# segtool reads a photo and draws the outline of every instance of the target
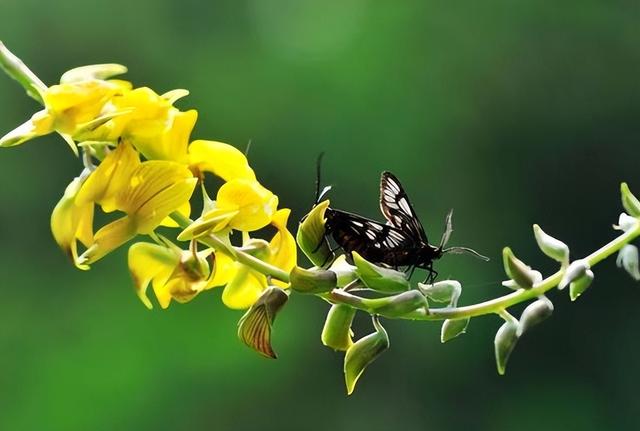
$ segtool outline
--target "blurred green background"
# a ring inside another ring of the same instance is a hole
[[[510,244],[519,256],[548,273],[555,268],[536,249],[531,230],[532,222],[569,243],[575,256],[585,255],[614,236],[611,226],[620,212],[618,182],[625,180],[640,194],[640,89],[640,9],[636,1],[428,1],[378,2],[362,0],[182,1],[156,0],[93,2],[74,1],[4,0],[0,1],[0,38],[49,85],[71,66],[114,61],[129,66],[128,80],[162,91],[185,87],[193,93],[178,106],[198,108],[200,118],[193,137],[221,140],[243,148],[252,141],[250,160],[265,184],[300,218],[313,202],[314,158],[325,150],[324,181],[333,184],[332,204],[380,219],[377,204],[379,171],[390,170],[399,175],[432,238],[439,238],[447,209],[455,208],[454,244],[470,246],[494,258],[488,264],[462,256],[447,256],[436,265],[442,276],[459,278],[465,285],[462,304],[502,295],[500,248]],[[610,260],[597,267],[594,288],[572,305],[566,292],[552,293],[556,314],[521,340],[503,378],[495,372],[492,341],[501,320],[492,316],[473,320],[465,336],[441,346],[438,323],[388,321],[392,348],[367,370],[354,395],[346,398],[341,370],[343,357],[321,346],[319,336],[327,306],[315,298],[295,296],[277,320],[275,346],[280,358],[274,362],[260,358],[236,340],[235,325],[240,313],[223,308],[217,290],[165,311],[145,309],[132,292],[124,250],[110,255],[88,272],[74,270],[53,242],[48,226],[50,211],[81,166],[58,137],[52,136],[0,153],[0,268],[2,279],[0,309],[0,430],[129,430],[198,429],[225,430],[432,430],[639,430],[640,331],[638,286]],[[12,80],[0,76],[0,133],[5,133],[24,121],[37,107]],[[360,336],[370,329],[364,316],[356,327]]]

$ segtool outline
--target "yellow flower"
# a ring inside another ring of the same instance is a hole
[[[74,180],[52,216],[52,229],[54,236],[63,249],[74,258],[76,265],[85,268],[138,234],[149,234],[167,219],[174,210],[188,213],[189,208],[188,203],[197,181],[185,165],[168,161],[152,161],[140,162],[138,155],[127,142],[120,144],[115,150],[107,155],[103,161],[81,184],[79,180]],[[88,214],[93,214],[93,206],[97,202],[105,212],[119,211],[124,212],[124,216],[104,226],[93,235],[88,234],[91,230],[91,219]],[[77,258],[76,239],[80,240],[88,249]],[[65,221],[65,217],[71,217],[71,221]]]
[[[18,145],[36,137],[42,136],[57,130],[73,146],[71,136],[97,127],[115,117],[122,115],[122,112],[113,110],[105,114],[101,111],[110,98],[129,89],[131,84],[124,81],[88,79],[84,81],[65,83],[49,87],[41,93],[45,105],[45,109],[36,113],[29,120],[0,139],[0,146],[5,147]]]
[[[147,308],[151,309],[152,305],[146,294],[147,286],[151,283],[156,297],[161,307],[167,309],[172,299],[182,303],[190,301],[200,292],[206,288],[213,274],[212,266],[206,261],[209,256],[214,257],[211,249],[199,252],[193,250],[182,250],[173,244],[161,245],[141,242],[132,245],[129,249],[128,256],[129,268],[134,281],[136,293]]]
[[[227,307],[237,309],[244,309],[249,307],[257,301],[263,291],[268,287],[267,278],[262,274],[222,253],[216,253],[216,272],[208,286],[218,286],[225,285],[222,297],[223,302]],[[273,218],[273,224],[278,231],[268,244],[262,240],[245,238],[245,248],[255,248],[252,254],[270,264],[289,272],[296,264],[296,245],[293,236],[287,229],[286,224],[290,213],[290,209],[280,209]],[[273,283],[287,288],[285,283],[274,280]]]
[[[54,209],[51,216],[51,229],[55,240],[58,244],[72,260],[74,263],[78,263],[77,241],[79,240],[86,247],[93,245],[93,231],[92,227],[93,221],[94,207],[93,203],[86,203],[78,205],[76,201],[76,197],[84,182],[88,172],[85,171],[68,185],[63,196]],[[81,269],[88,269],[87,265],[76,265]]]
[[[218,191],[216,201],[200,218],[195,221],[178,236],[178,240],[185,240],[202,236],[210,232],[219,232],[224,229],[229,228],[245,232],[258,230],[268,225],[276,213],[278,202],[278,197],[254,180],[240,179],[234,179],[223,184]]]
[[[193,110],[182,112],[171,105],[178,98],[189,93],[185,90],[175,90],[160,96],[148,87],[141,87],[114,96],[105,107],[105,113],[125,113],[115,117],[101,126],[78,138],[82,140],[114,141],[120,138],[126,139],[149,160],[170,160],[188,164],[187,148],[191,132],[197,119],[197,111]]]

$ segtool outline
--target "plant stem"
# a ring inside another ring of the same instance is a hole
[[[214,249],[227,255],[237,261],[265,275],[270,276],[284,282],[289,282],[289,274],[285,271],[279,268],[269,264],[255,257],[236,247],[231,246],[223,241],[215,235],[212,234],[198,238],[198,241]],[[178,212],[172,212],[171,217],[180,227],[185,228],[189,226],[193,221]]]
[[[560,282],[567,268],[563,268],[540,282],[530,289],[521,289],[513,293],[480,303],[462,307],[433,309],[429,310],[428,314],[423,310],[419,310],[407,316],[406,319],[427,320],[437,320],[463,318],[498,313],[502,310],[519,303],[535,298],[556,287]],[[634,228],[624,233],[584,258],[585,261],[591,266],[595,265],[621,249],[621,248],[640,235],[640,222]]]
[[[11,77],[20,83],[20,84],[26,91],[28,95],[43,105],[43,101],[40,92],[44,91],[47,87],[22,61],[6,48],[6,47],[0,40],[0,67]]]

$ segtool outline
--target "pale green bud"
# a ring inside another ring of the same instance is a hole
[[[554,309],[552,302],[546,297],[542,296],[542,297],[528,305],[523,312],[520,319],[517,335],[520,336],[534,326],[550,317]]]
[[[572,282],[580,278],[585,275],[586,271],[590,269],[589,265],[584,259],[580,259],[575,261],[571,263],[565,272],[558,286],[559,291],[563,289]]]
[[[295,266],[290,273],[290,284],[292,289],[299,293],[314,294],[328,292],[335,288],[337,285],[337,275],[332,271],[320,269],[305,269]]]
[[[455,307],[462,291],[462,287],[459,281],[453,280],[444,280],[431,284],[426,284],[418,283],[418,287],[420,290],[427,298],[436,302],[444,303],[448,303],[450,306]]]
[[[358,278],[357,273],[357,268],[346,261],[345,255],[340,255],[333,263],[329,269],[336,274],[337,278],[337,286],[342,288],[354,281]]]
[[[638,249],[635,245],[627,244],[619,252],[616,261],[617,266],[625,269],[628,274],[636,281],[640,281],[640,275],[639,254]]]
[[[516,281],[510,279],[510,280],[503,281],[501,284],[505,287],[514,290],[522,289],[522,287],[515,282]],[[537,284],[542,281],[543,277],[541,273],[540,272],[536,270],[532,270],[533,282],[534,285]]]
[[[366,367],[378,358],[383,352],[389,348],[390,344],[388,335],[375,317],[373,320],[376,332],[366,336],[357,341],[347,350],[344,361],[344,369],[345,381],[348,395],[352,394],[356,384]]]
[[[503,261],[506,274],[519,286],[523,288],[528,289],[534,285],[535,279],[532,269],[517,258],[515,256],[509,247],[505,247],[503,250]]]
[[[416,290],[410,290],[396,295],[382,298],[371,299],[367,299],[366,302],[372,313],[383,315],[389,317],[400,317],[422,308],[428,313],[428,304],[424,295],[420,292]]]
[[[353,252],[353,259],[357,269],[358,276],[367,288],[380,292],[387,293],[394,293],[406,291],[410,289],[410,284],[406,277],[405,273],[388,268],[381,267],[367,261],[357,253]]]
[[[533,225],[534,235],[537,243],[542,252],[549,257],[559,262],[564,265],[569,263],[569,247],[563,242],[549,235],[542,230],[539,225],[535,224]]]
[[[312,209],[303,219],[300,223],[296,236],[296,240],[300,248],[303,252],[315,266],[321,267],[330,264],[335,256],[330,247],[327,239],[325,235],[325,221],[326,223],[325,213],[330,201],[326,200],[315,205]]]
[[[285,291],[277,287],[269,287],[264,291],[260,297],[241,318],[238,323],[238,337],[249,347],[266,357],[275,359],[277,356],[273,350],[271,344],[271,338],[272,328],[276,315],[288,300],[288,296]]]
[[[500,375],[504,375],[508,360],[515,347],[519,338],[518,335],[518,330],[519,326],[517,320],[513,319],[505,322],[499,329],[496,334],[494,341],[495,355],[497,370]]]
[[[97,64],[91,65],[77,67],[66,72],[61,77],[60,84],[64,84],[77,82],[96,79],[101,80],[105,80],[118,75],[124,74],[128,71],[127,67],[119,64]]]
[[[571,283],[569,287],[570,297],[571,301],[575,301],[591,284],[594,278],[594,273],[590,270],[586,270],[584,275]]]
[[[640,202],[631,192],[626,182],[621,183],[621,193],[622,203],[627,213],[634,217],[640,217]]]
[[[441,330],[441,342],[444,343],[456,337],[465,333],[470,320],[470,318],[466,318],[458,319],[448,319],[444,321]]]
[[[635,228],[638,224],[638,218],[632,217],[624,212],[620,214],[618,224],[613,226],[614,229],[623,231],[627,232]]]
[[[333,304],[327,315],[321,336],[321,340],[324,345],[338,351],[345,351],[351,347],[353,343],[352,339],[353,333],[351,326],[357,310],[345,304]]]

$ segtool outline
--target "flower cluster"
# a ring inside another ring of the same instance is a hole
[[[367,367],[390,347],[390,338],[381,319],[442,321],[440,340],[445,343],[466,333],[472,317],[495,314],[504,320],[493,339],[497,371],[504,375],[507,362],[520,338],[553,314],[554,305],[546,296],[553,288],[568,289],[571,301],[578,299],[594,282],[593,266],[617,252],[617,264],[636,280],[640,280],[640,252],[632,242],[640,237],[640,201],[624,182],[620,187],[624,210],[614,228],[622,234],[584,258],[573,259],[568,245],[533,225],[533,233],[540,250],[559,265],[558,271],[546,277],[516,257],[510,247],[503,248],[504,270],[509,279],[501,284],[513,292],[477,304],[457,306],[463,291],[461,282],[446,279],[433,283],[412,283],[410,272],[367,260],[355,251],[341,254],[329,244],[326,213],[330,202],[318,202],[300,223],[295,239],[286,227],[291,210],[278,208],[278,198],[259,182],[244,153],[225,143],[190,139],[198,115],[195,110],[181,111],[173,104],[189,92],[177,89],[160,95],[147,87],[134,88],[130,82],[111,78],[127,71],[123,66],[111,64],[87,66],[65,72],[58,85],[48,87],[0,42],[0,67],[19,82],[31,96],[45,107],[0,140],[0,147],[10,147],[56,131],[78,156],[82,151],[83,170],[70,183],[50,216],[53,237],[77,268],[86,269],[112,251],[143,234],[151,240],[133,243],[129,248],[128,263],[139,299],[150,309],[153,305],[147,294],[150,285],[161,308],[167,308],[173,300],[186,303],[204,290],[223,285],[222,300],[228,307],[247,310],[238,323],[238,337],[264,357],[277,357],[270,343],[274,321],[289,299],[290,293],[314,295],[330,304],[320,339],[325,346],[344,354],[344,376],[349,395]],[[357,312],[371,315],[373,331],[363,336],[353,332],[352,325]],[[301,269],[296,262],[297,245],[315,267]],[[206,176],[216,176],[222,184],[212,195],[205,185]],[[190,220],[194,195],[202,198],[202,211],[194,220]],[[529,301],[518,319],[507,310]],[[267,241],[255,233],[269,227],[275,234]],[[448,216],[443,245],[452,230]],[[94,219],[97,209],[107,215]],[[233,244],[241,236],[241,244]]]
[[[112,251],[140,235],[147,235],[154,242],[136,242],[129,249],[129,266],[139,297],[148,308],[153,306],[146,293],[150,284],[161,307],[167,308],[171,301],[186,302],[202,291],[218,286],[226,286],[221,299],[230,308],[249,308],[269,285],[278,283],[234,260],[231,247],[216,249],[208,246],[198,251],[198,243],[207,243],[207,238],[231,246],[232,231],[242,232],[243,244],[255,257],[287,272],[296,265],[296,244],[286,226],[290,210],[278,208],[278,198],[258,181],[244,154],[233,146],[221,142],[189,139],[198,116],[195,110],[182,111],[174,106],[175,102],[189,93],[185,90],[174,90],[160,95],[148,87],[134,88],[130,82],[111,78],[127,71],[123,65],[106,64],[75,68],[62,75],[60,84],[38,89],[38,98],[45,106],[27,121],[0,139],[0,147],[10,147],[53,132],[59,133],[77,155],[79,148],[83,154],[84,168],[66,189],[51,215],[51,228],[55,240],[78,268],[85,269]],[[189,242],[184,249],[156,231],[161,227],[178,228],[176,220],[189,221],[191,202],[198,183],[202,187],[203,212],[195,222],[182,226],[176,240]],[[224,181],[214,199],[210,198],[203,181],[209,173]],[[270,241],[249,237],[251,233],[262,229],[271,224],[277,231]],[[98,227],[93,223],[96,208],[107,214],[116,213],[112,221]]]

